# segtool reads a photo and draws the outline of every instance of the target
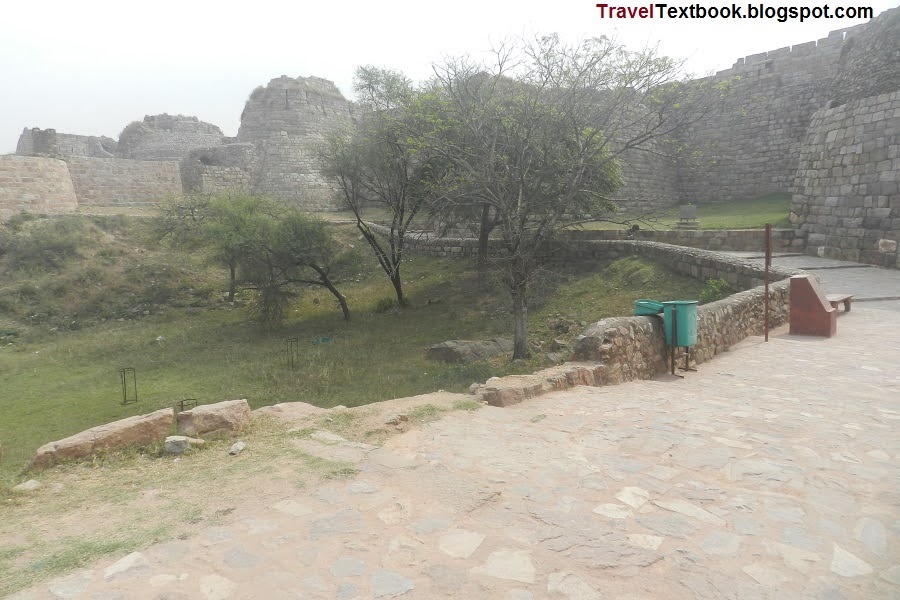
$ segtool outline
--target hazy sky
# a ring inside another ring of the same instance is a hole
[[[862,22],[836,19],[781,23],[771,20],[635,20],[619,21],[601,20],[596,0],[521,0],[517,1],[459,0],[449,2],[373,1],[318,2],[257,0],[207,2],[198,0],[114,0],[32,0],[5,3],[0,28],[0,154],[13,151],[23,127],[54,128],[61,132],[116,137],[127,124],[150,113],[191,114],[221,127],[226,135],[236,135],[245,99],[255,87],[281,75],[323,77],[334,81],[349,98],[354,68],[362,63],[397,68],[418,80],[430,76],[430,64],[447,55],[484,52],[496,41],[512,35],[556,32],[566,39],[613,34],[633,48],[658,43],[663,54],[688,59],[691,72],[702,74],[730,67],[738,57],[825,37],[829,31]],[[896,0],[838,0],[850,5],[871,5],[877,15],[899,4]],[[732,0],[701,0],[703,7],[730,5]],[[778,0],[766,0],[769,6],[786,5]],[[638,6],[642,0],[622,0]],[[793,6],[813,5],[794,0]]]

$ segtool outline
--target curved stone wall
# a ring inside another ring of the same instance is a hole
[[[344,124],[352,118],[351,105],[332,82],[317,77],[293,78],[282,76],[253,91],[246,103],[242,116],[237,142],[252,142],[257,148],[257,161],[256,192],[294,201],[303,208],[313,210],[333,210],[339,208],[335,198],[337,190],[336,184],[322,176],[316,150],[330,128]]]
[[[223,142],[225,136],[217,126],[200,121],[197,117],[189,116],[161,114],[161,115],[145,116],[143,120],[132,122],[120,134],[117,153],[118,158],[142,160],[179,161],[191,151],[200,148],[219,145]]]
[[[900,119],[900,90],[816,112],[801,151],[791,218],[801,231],[807,232],[807,249],[825,257],[876,264],[888,267],[900,267],[898,248],[900,241]]]
[[[66,163],[58,159],[42,157],[29,157],[13,155],[0,155],[0,222],[24,210],[36,214],[56,214],[70,212],[76,209],[78,205],[75,192]]]

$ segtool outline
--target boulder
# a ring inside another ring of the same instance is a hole
[[[492,340],[471,341],[467,340],[452,340],[440,343],[429,348],[426,354],[427,359],[456,364],[465,364],[485,359],[498,354],[509,352],[513,351],[513,341],[505,338],[496,338]]]
[[[35,491],[41,488],[42,484],[37,480],[31,479],[12,488],[15,492],[28,492]]]
[[[183,436],[168,436],[165,440],[164,445],[165,453],[173,455],[180,455],[189,449],[191,444],[189,443],[190,438]]]
[[[213,404],[199,406],[190,410],[177,413],[177,428],[182,435],[195,436],[220,430],[238,431],[249,425],[251,418],[251,411],[246,399],[225,401]]]
[[[92,428],[65,439],[46,444],[38,449],[31,463],[31,468],[44,468],[57,461],[86,457],[96,452],[136,446],[145,446],[162,442],[171,431],[175,413],[170,407],[144,415],[135,416]]]

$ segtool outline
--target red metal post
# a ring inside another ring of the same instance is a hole
[[[769,316],[769,303],[770,305],[769,294],[770,270],[772,254],[771,247],[771,224],[767,223],[765,226],[765,273],[764,280],[765,284],[764,301],[764,315],[765,341],[768,342],[769,338],[770,319]]]

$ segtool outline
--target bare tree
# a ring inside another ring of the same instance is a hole
[[[373,251],[380,265],[390,279],[400,306],[408,304],[403,292],[401,272],[406,235],[415,219],[433,192],[435,165],[428,147],[423,144],[423,134],[429,131],[421,119],[431,113],[423,108],[428,101],[401,72],[371,67],[360,67],[356,72],[355,89],[363,112],[355,124],[348,124],[346,129],[333,132],[324,145],[321,154],[326,173],[336,180],[340,189],[344,206],[354,214],[357,227]],[[383,240],[365,221],[364,214],[367,208],[381,208],[389,217],[387,240]]]

